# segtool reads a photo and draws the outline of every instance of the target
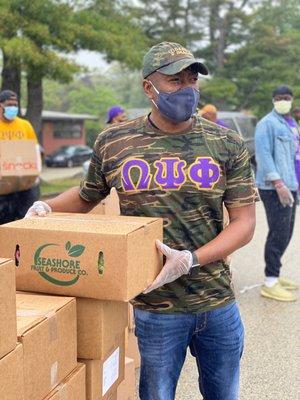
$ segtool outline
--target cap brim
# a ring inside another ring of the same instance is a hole
[[[166,75],[173,75],[180,72],[185,69],[191,66],[194,66],[196,72],[200,73],[202,75],[206,75],[210,74],[206,66],[202,63],[189,58],[189,59],[185,58],[174,62],[168,65],[158,69],[157,72],[159,72]]]

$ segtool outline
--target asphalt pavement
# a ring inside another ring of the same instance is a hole
[[[255,234],[251,243],[234,254],[232,264],[236,295],[246,332],[245,346],[241,370],[241,379],[240,400],[300,400],[300,291],[298,291],[299,300],[294,303],[284,303],[262,298],[259,293],[259,286],[263,280],[264,263],[263,258],[263,251],[267,230],[266,220],[262,204],[257,204],[257,225]],[[191,400],[202,399],[198,389],[197,380],[198,376],[195,360],[192,356],[188,354],[179,382],[176,394],[176,400]],[[300,208],[298,207],[295,231],[289,247],[283,259],[282,275],[300,282]],[[137,383],[139,373],[137,369]]]

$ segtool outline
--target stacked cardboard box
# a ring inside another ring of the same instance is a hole
[[[134,360],[135,369],[136,368],[140,368],[141,360],[140,353],[139,353],[137,337],[135,335],[135,328],[134,313],[132,305],[129,302],[128,307],[128,328],[126,329],[125,338],[126,336],[125,342],[125,346],[126,350],[125,353],[127,357]]]
[[[125,341],[123,336],[115,348],[108,356],[101,360],[80,360],[86,364],[87,373],[86,377],[87,381],[87,400],[108,400],[110,397],[116,390],[118,386],[124,379],[125,359]]]
[[[87,400],[103,400],[109,399],[116,389],[119,384],[124,378],[125,354],[125,331],[128,321],[127,303],[114,301],[104,301],[81,298],[77,298],[78,356],[81,362],[86,363],[87,379]]]
[[[127,357],[125,357],[125,377],[123,381],[119,386],[117,390],[117,399],[120,400],[134,400],[135,398],[135,365],[134,360]]]
[[[76,318],[76,304],[74,298],[41,295],[26,293],[17,293],[17,328],[18,338],[23,347],[24,381],[24,400],[40,400],[47,396],[65,377],[75,369],[77,364]]]
[[[116,345],[119,341],[120,337],[122,337],[128,324],[127,303],[112,301],[104,301],[81,298],[77,298],[77,316],[78,350],[78,357],[85,359],[103,359]]]
[[[15,268],[12,260],[0,258],[0,359],[10,352],[16,347],[17,341],[16,314],[16,305],[15,282]]]
[[[0,226],[0,254],[14,259],[18,248],[18,268],[16,272],[17,290],[56,294],[105,300],[128,301],[143,291],[156,277],[161,267],[161,258],[156,250],[155,239],[162,239],[162,220],[154,218],[122,217],[116,216],[54,213],[44,218],[33,218],[16,221]]]
[[[117,400],[117,388],[124,378],[126,369],[131,369],[132,363],[125,364],[125,331],[128,324],[128,300],[140,293],[154,279],[161,267],[161,258],[156,251],[155,239],[162,239],[162,220],[153,218],[144,218],[56,213],[44,218],[34,218],[12,222],[0,227],[0,254],[14,257],[17,268],[16,277],[18,290],[55,294],[76,296],[77,308],[77,318],[75,308],[75,299],[68,297],[47,296],[34,293],[18,293],[18,337],[23,346],[24,382],[24,400],[60,399],[62,395],[68,400],[75,399],[82,400],[82,392],[77,387],[82,387],[83,367],[77,368],[77,357],[85,366],[87,400]],[[76,353],[76,326],[77,319],[77,341],[78,350]],[[131,321],[130,333],[133,333]]]
[[[44,400],[86,400],[85,375],[85,367],[83,364],[79,364]]]
[[[125,354],[131,355],[134,359],[134,360],[125,356],[125,377],[118,387],[117,392],[117,400],[134,400],[135,394],[135,368],[140,367],[140,356],[137,343],[137,340],[134,334],[134,318],[132,306],[129,303],[128,312],[128,327],[125,331]],[[109,196],[90,212],[94,214],[120,215],[120,207],[118,195],[116,189],[112,188]]]
[[[12,260],[0,258],[0,263],[0,399],[11,400],[23,400],[23,352],[22,345],[17,345],[16,303],[15,282],[15,268]]]
[[[24,395],[23,367],[23,348],[21,344],[18,344],[15,349],[1,359],[0,360],[0,399],[7,400],[25,400]],[[32,373],[38,373],[33,371]]]

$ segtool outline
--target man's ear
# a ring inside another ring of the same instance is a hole
[[[146,95],[150,100],[153,100],[154,98],[153,87],[150,81],[145,79],[143,81],[143,88]]]

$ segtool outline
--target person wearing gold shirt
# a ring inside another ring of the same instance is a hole
[[[0,93],[0,141],[34,140],[38,144],[37,137],[33,128],[29,121],[18,117],[19,108],[18,107],[18,99],[17,94],[10,90],[5,90]],[[35,182],[34,186],[29,189],[7,194],[0,195],[0,224],[7,223],[24,217],[29,206],[39,198],[39,187],[38,182]]]

